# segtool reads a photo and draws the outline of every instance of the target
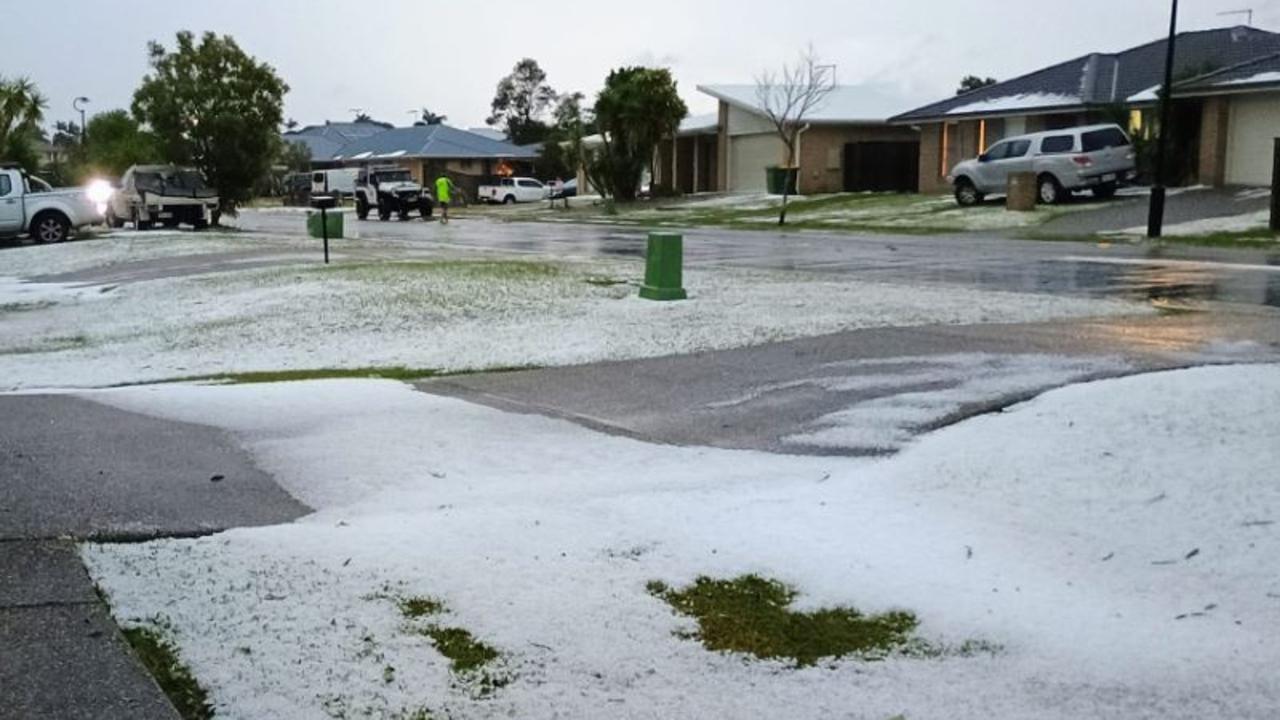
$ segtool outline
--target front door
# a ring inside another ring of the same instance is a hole
[[[24,216],[24,211],[20,188],[14,184],[12,174],[0,174],[0,234],[13,234],[21,232]]]

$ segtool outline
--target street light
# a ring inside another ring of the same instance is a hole
[[[1165,159],[1172,103],[1173,68],[1175,55],[1175,50],[1178,0],[1172,0],[1172,5],[1169,35],[1167,43],[1163,90],[1160,96],[1160,112],[1153,183],[1150,202],[1147,234],[1149,238],[1159,238],[1162,234],[1166,191],[1165,184]]]
[[[81,145],[85,145],[86,131],[85,108],[81,105],[91,102],[89,98],[81,96],[73,99],[73,109],[79,112],[81,121],[80,125],[81,137]]]

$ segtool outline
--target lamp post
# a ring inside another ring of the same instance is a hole
[[[1162,234],[1166,191],[1165,184],[1165,159],[1169,130],[1172,101],[1173,69],[1175,53],[1178,0],[1172,0],[1169,36],[1167,42],[1163,90],[1160,96],[1160,114],[1154,171],[1153,186],[1151,192],[1147,233],[1149,238],[1159,238]]]
[[[80,125],[81,145],[85,145],[86,133],[85,108],[81,106],[90,102],[89,98],[81,96],[73,99],[73,109],[79,112],[81,121]]]

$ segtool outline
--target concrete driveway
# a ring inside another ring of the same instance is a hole
[[[1084,235],[1121,232],[1132,228],[1146,228],[1149,208],[1149,192],[1144,188],[1136,188],[1110,201],[1095,201],[1084,196],[1073,202],[1088,202],[1091,209],[1068,213],[1035,229],[1037,233]],[[1165,224],[1169,225],[1213,218],[1234,216],[1266,210],[1270,203],[1270,193],[1266,189],[1252,188],[1201,188],[1185,189],[1175,188],[1170,190],[1166,200]]]

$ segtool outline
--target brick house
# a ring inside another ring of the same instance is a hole
[[[891,123],[920,131],[919,190],[926,193],[949,191],[946,175],[957,162],[976,156],[1003,137],[1101,122],[1120,122],[1138,139],[1151,139],[1157,119],[1158,91],[1162,83],[1167,40],[1160,40],[1116,53],[1092,53],[1000,83],[936,102],[890,118]],[[1245,26],[1181,33],[1175,43],[1175,78],[1171,126],[1172,172],[1183,182],[1213,185],[1269,185],[1273,139],[1280,134],[1280,35]]]
[[[910,100],[887,88],[867,85],[836,87],[823,104],[805,120],[805,130],[800,134],[798,192],[808,194],[869,190],[915,191],[919,134],[913,127],[888,124],[887,117],[911,105]],[[786,164],[785,148],[758,102],[755,85],[706,85],[697,89],[719,101],[716,114],[687,118],[676,135],[660,144],[654,164],[654,183],[684,192],[763,192],[766,188],[766,168]]]

